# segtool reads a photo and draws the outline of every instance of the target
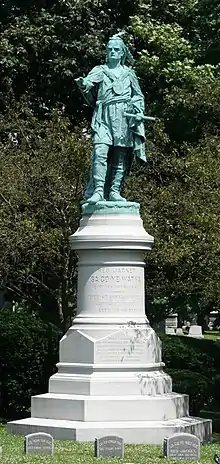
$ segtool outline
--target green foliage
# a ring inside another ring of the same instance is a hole
[[[216,409],[217,406],[219,411],[220,399],[220,394],[219,396],[220,388],[220,373],[217,374],[219,375],[214,376],[213,381],[213,390],[212,394],[214,401],[214,405]]]
[[[0,356],[0,417],[6,419],[12,419],[24,417],[27,413],[30,407],[30,397],[33,395],[46,392],[48,389],[48,379],[55,371],[55,365],[58,360],[58,343],[61,336],[61,332],[50,324],[42,322],[37,316],[28,314],[24,311],[16,311],[0,310],[0,343],[1,347]]]
[[[152,321],[155,317],[160,320],[173,309],[178,311],[183,321],[189,311],[199,314],[206,314],[214,307],[219,307],[220,299],[219,273],[220,261],[219,247],[220,187],[220,146],[218,136],[209,136],[200,141],[196,148],[184,145],[178,153],[176,149],[170,147],[170,140],[166,140],[159,124],[154,129],[156,141],[149,156],[148,169],[138,168],[129,182],[130,195],[135,190],[135,199],[142,204],[142,216],[146,228],[155,238],[155,245],[152,252],[147,256],[148,271],[146,275],[146,288],[148,304],[147,311]]]
[[[76,229],[79,217],[79,204],[88,168],[90,144],[82,130],[85,125],[83,117],[91,118],[90,112],[84,105],[73,78],[83,75],[95,65],[104,60],[106,40],[111,33],[125,28],[126,38],[136,58],[135,66],[146,101],[146,112],[157,117],[156,123],[147,127],[147,166],[136,166],[126,188],[130,199],[140,201],[145,227],[155,238],[154,250],[148,257],[146,288],[149,318],[159,320],[174,308],[183,320],[190,312],[197,313],[202,322],[211,309],[220,307],[219,269],[220,265],[219,241],[220,193],[220,152],[219,133],[220,109],[219,25],[216,19],[220,8],[218,0],[149,0],[121,1],[115,0],[87,1],[5,0],[0,6],[0,98],[1,168],[3,165],[3,230],[0,234],[5,248],[1,269],[3,286],[8,288],[13,298],[23,300],[59,325],[60,318],[70,323],[71,309],[75,302],[75,257],[69,256],[68,234]],[[13,99],[28,102],[16,109]],[[62,108],[58,114],[53,112],[54,106]],[[74,288],[70,289],[70,282],[74,282]]]
[[[201,374],[197,372],[193,372],[189,370],[179,370],[171,369],[166,372],[172,377],[173,385],[173,391],[189,395],[190,405],[189,409],[190,415],[199,416],[200,410],[208,407],[212,402],[212,382],[208,378]]]
[[[215,407],[219,404],[220,370],[219,362],[220,354],[220,345],[219,341],[181,337],[168,336],[160,334],[160,338],[162,341],[162,346],[163,360],[166,366],[166,370],[173,379],[173,390],[182,393],[187,393],[190,397],[190,414],[199,415],[200,410],[211,407]]]
[[[220,367],[219,363],[220,353],[220,345],[219,341],[200,339],[195,339],[191,337],[173,337],[160,334],[160,338],[162,341],[162,347],[163,359],[168,369],[188,370],[199,373],[210,378],[214,377],[218,373],[220,373]]]
[[[55,370],[55,365],[58,360],[58,344],[62,332],[52,325],[41,321],[37,315],[28,313],[21,308],[14,311],[0,310],[0,343],[1,347],[0,360],[1,369],[0,374],[0,417],[7,419],[12,419],[26,415],[30,405],[30,396],[48,391],[48,380]],[[199,340],[189,338],[161,336],[163,348],[163,360],[166,365],[166,369],[173,379],[173,390],[182,393],[190,394],[190,410],[192,414],[199,414],[199,410],[205,406],[216,406],[219,402],[219,389],[220,369],[219,365],[220,345],[219,341]]]
[[[148,304],[147,311],[151,321],[161,319],[172,310],[177,311],[182,319],[190,312],[197,313],[203,325],[205,316],[214,307],[218,308],[220,303],[219,268],[219,235],[220,159],[219,126],[220,116],[218,103],[220,94],[220,70],[211,53],[208,57],[207,35],[209,30],[209,44],[212,51],[216,41],[210,29],[214,27],[211,9],[217,5],[213,0],[209,6],[204,2],[189,0],[154,2],[143,0],[136,14],[131,18],[130,29],[136,49],[136,69],[140,79],[141,86],[147,98],[147,113],[158,116],[157,122],[148,129],[147,149],[148,155],[147,169],[138,166],[128,184],[129,194],[142,204],[142,215],[146,228],[155,238],[155,245],[153,251],[147,258],[148,269],[146,287]],[[204,8],[207,14],[205,19]]]
[[[42,121],[36,118],[30,108],[24,105],[15,105],[10,111],[0,118],[0,163],[3,181],[1,192],[2,203],[0,239],[4,246],[2,253],[0,268],[2,279],[2,287],[7,289],[8,297],[16,301],[25,301],[25,307],[38,312],[44,318],[60,326],[62,322],[64,331],[71,323],[72,311],[75,307],[76,281],[76,255],[70,250],[69,241],[69,235],[78,228],[79,214],[79,200],[81,199],[89,162],[90,142],[86,128],[82,129],[76,128],[72,131],[69,120],[65,118],[62,111],[55,111],[51,118]]]
[[[0,34],[0,40],[1,64],[0,77],[3,83],[2,94],[2,104],[4,104],[4,86],[13,90],[18,96],[24,94],[28,88],[38,112],[44,111],[45,105],[50,108],[59,101],[65,104],[71,113],[76,114],[79,109],[79,94],[73,79],[92,68],[98,61],[104,57],[106,40],[109,34],[128,23],[129,15],[134,13],[138,1],[125,0],[77,1],[72,0],[68,1],[60,0],[19,2],[15,1],[5,2],[0,9],[0,15],[3,19]]]

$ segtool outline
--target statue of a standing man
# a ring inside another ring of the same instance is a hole
[[[85,99],[94,109],[92,121],[93,141],[93,150],[90,180],[85,193],[85,202],[94,204],[101,200],[116,201],[127,201],[120,194],[126,177],[130,170],[132,160],[135,155],[146,162],[144,141],[145,141],[143,118],[144,106],[144,97],[141,91],[135,72],[124,64],[127,57],[132,63],[133,59],[120,35],[115,35],[108,41],[106,64],[94,67],[85,78],[79,77],[76,81]],[[135,114],[127,117],[125,113]]]

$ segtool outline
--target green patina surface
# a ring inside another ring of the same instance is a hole
[[[117,201],[119,202],[107,201],[100,201],[95,204],[85,203],[82,206],[82,215],[85,216],[96,215],[100,214],[104,215],[115,214],[134,214],[139,215],[140,209],[140,204],[135,202],[128,202],[130,201],[123,202]]]
[[[96,66],[84,77],[77,78],[76,82],[86,101],[94,109],[92,121],[93,146],[90,179],[85,192],[85,198],[88,203],[95,204],[103,200],[112,201],[125,201],[121,195],[124,183],[129,174],[134,156],[146,162],[144,120],[148,118],[144,117],[144,96],[140,88],[137,77],[133,69],[125,64],[126,58],[133,64],[133,59],[120,34],[116,34],[108,41],[106,55],[106,63]]]

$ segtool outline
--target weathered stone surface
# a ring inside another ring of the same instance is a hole
[[[161,444],[164,438],[180,431],[192,433],[198,436],[201,441],[209,441],[211,434],[211,420],[188,417],[188,396],[172,393],[172,380],[163,370],[164,365],[161,359],[161,343],[153,330],[150,326],[145,314],[144,269],[145,265],[143,253],[151,248],[154,239],[144,230],[142,220],[138,214],[93,214],[82,218],[79,229],[71,238],[71,247],[76,250],[79,258],[77,315],[72,326],[60,342],[60,361],[57,365],[58,372],[50,378],[49,393],[32,397],[31,418],[9,423],[8,428],[10,432],[26,434],[37,431],[50,432],[56,439],[70,439],[80,441],[93,441],[100,436],[118,435],[127,443]]]
[[[182,417],[174,420],[154,421],[140,421],[88,422],[61,420],[29,417],[31,418],[24,419],[8,423],[8,428],[9,432],[24,435],[31,431],[32,432],[41,430],[52,434],[55,440],[74,440],[82,442],[94,441],[96,437],[103,435],[117,435],[123,438],[124,443],[144,444],[156,444],[161,445],[165,437],[171,436],[176,433],[181,429],[188,433],[192,433],[199,437],[201,442],[206,442],[211,440],[212,424],[210,420],[191,417]]]
[[[104,436],[95,439],[95,457],[110,457],[123,458],[124,456],[124,443],[122,438],[117,436]]]
[[[176,335],[180,336],[184,336],[183,329],[181,328],[177,328],[176,331]]]
[[[50,434],[39,432],[35,433],[33,433],[25,436],[24,445],[24,450],[26,454],[47,454],[52,455],[54,451],[54,440],[53,438]]]
[[[188,460],[186,459],[200,460],[200,440],[194,435],[186,433],[177,433],[172,436],[164,439],[164,457],[171,459],[181,459]]]
[[[188,335],[189,337],[198,338],[204,338],[203,334],[202,333],[202,327],[197,325],[191,325],[189,329],[189,333]]]

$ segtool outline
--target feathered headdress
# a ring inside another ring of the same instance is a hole
[[[110,38],[108,43],[113,40],[117,40],[121,45],[123,52],[122,62],[123,66],[127,58],[133,66],[135,61],[133,57],[128,48],[124,42],[121,36],[122,36],[126,33],[124,32],[123,31],[116,34],[115,34],[111,37]]]

